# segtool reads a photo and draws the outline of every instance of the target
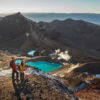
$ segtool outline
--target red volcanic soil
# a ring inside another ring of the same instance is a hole
[[[75,90],[75,94],[74,92],[75,96],[79,97],[81,100],[100,100],[100,80],[94,80],[94,82],[87,88],[82,90],[76,91]]]

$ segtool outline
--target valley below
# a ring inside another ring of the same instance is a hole
[[[61,62],[62,64],[64,63],[64,65],[60,68],[58,68],[52,71],[48,72],[44,72],[39,69],[35,68],[31,66],[27,67],[26,71],[25,72],[25,79],[28,81],[25,83],[29,85],[28,89],[29,88],[31,92],[31,94],[29,93],[24,94],[22,90],[22,92],[20,95],[22,99],[23,100],[27,100],[26,98],[31,95],[33,97],[29,100],[51,100],[79,100],[77,99],[86,100],[99,100],[100,98],[99,94],[100,90],[99,91],[100,86],[99,81],[100,83],[100,77],[96,76],[96,74],[99,74],[100,76],[100,73],[98,69],[99,65],[99,62],[92,63],[88,64],[84,63],[73,64],[63,61],[65,62]],[[12,56],[16,58],[14,59],[22,59],[26,61],[30,60],[31,61],[36,61],[41,60],[50,61],[50,59],[49,57],[39,56],[34,57],[22,56],[18,54],[12,54],[6,51],[0,51],[0,91],[1,94],[0,99],[3,100],[16,100],[19,98],[15,95],[14,94],[14,88],[13,88],[11,75],[12,71],[10,67],[9,66],[10,60]],[[58,61],[53,59],[53,60],[51,61],[56,62]],[[90,69],[92,69],[93,67],[93,70]],[[92,66],[90,65],[94,65]],[[91,68],[89,67],[91,66]],[[28,91],[27,89],[26,91]],[[52,57],[51,58],[52,60]]]

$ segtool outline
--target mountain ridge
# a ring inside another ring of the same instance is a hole
[[[41,49],[52,50],[59,49],[66,50],[68,47],[73,48],[80,50],[82,50],[82,52],[89,52],[90,54],[91,55],[100,57],[98,56],[99,52],[98,50],[100,49],[99,45],[100,41],[100,25],[93,24],[85,21],[79,20],[68,19],[63,21],[55,20],[51,22],[34,22],[31,20],[24,17],[21,13],[17,13],[17,14],[10,15],[3,18],[0,22],[0,47],[8,49],[9,48],[21,49],[25,50],[29,48],[33,48],[43,50]],[[25,35],[29,32],[29,36]]]

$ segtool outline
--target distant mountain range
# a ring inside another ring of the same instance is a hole
[[[71,18],[77,20],[83,20],[97,24],[100,24],[100,14],[88,13],[27,13],[22,15],[24,15],[24,16],[33,20],[34,21],[44,21],[48,22],[58,19],[59,20],[63,20]]]
[[[70,47],[71,48],[72,48],[74,52],[74,48],[77,52],[78,49],[80,51],[96,58],[100,58],[100,25],[93,24],[85,21],[79,20],[67,19],[62,21],[56,20],[55,20],[51,22],[39,22],[37,23],[32,21],[32,20],[25,18],[21,13],[18,13],[4,17],[0,20],[0,48],[6,48],[6,49],[10,48],[21,49],[25,50],[29,48],[33,48],[42,50],[44,49],[49,50],[53,50],[58,49],[65,50]]]
[[[85,20],[85,21],[93,23],[98,24],[100,25],[100,14],[90,13],[23,13],[24,16],[32,20],[37,22],[42,21],[48,22],[58,19],[59,20],[63,20],[71,18],[77,20]],[[7,14],[0,14],[0,16],[4,16],[3,17],[6,15],[9,15]]]

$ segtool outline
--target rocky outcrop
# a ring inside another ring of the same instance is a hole
[[[19,49],[24,42],[26,38],[26,33],[30,33],[30,26],[31,24],[34,25],[34,22],[32,22],[28,19],[23,16],[19,13],[16,14],[7,16],[3,18],[2,19],[0,22],[0,48],[7,48],[5,49],[11,48],[15,48]]]

